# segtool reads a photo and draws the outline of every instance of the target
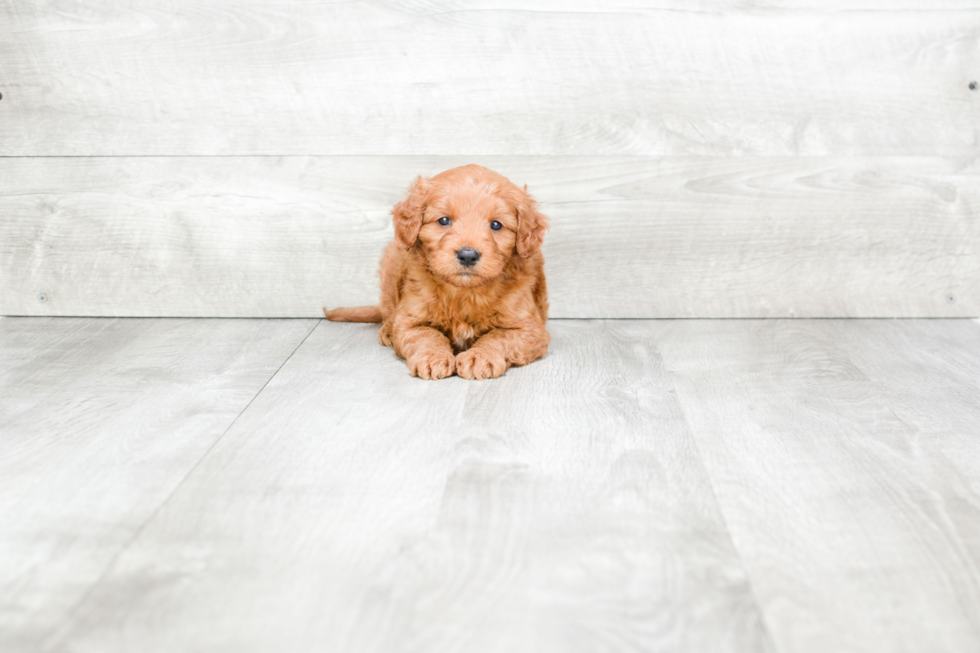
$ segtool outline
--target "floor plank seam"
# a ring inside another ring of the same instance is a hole
[[[713,479],[706,468],[697,440],[692,433],[691,437],[699,463],[702,468],[710,490],[712,499],[717,507],[720,519],[725,529],[729,542],[743,572],[745,577],[748,592],[757,610],[760,624],[768,645],[768,650],[776,652],[780,650],[775,641],[764,610],[756,592],[752,578],[749,572],[742,554],[736,544],[726,516],[717,497]]]
[[[780,650],[777,645],[757,594],[750,574],[742,554],[736,544],[727,518],[718,498],[713,479],[707,468],[691,423],[683,403],[678,400],[678,405],[688,427],[688,433],[696,454],[698,463],[707,482],[714,503],[732,549],[738,561],[745,578],[748,592],[757,611],[760,624],[768,645],[768,650],[776,652]],[[671,372],[664,366],[665,370],[674,390],[675,397],[680,397]],[[658,349],[658,354],[663,362],[663,358]]]
[[[266,388],[318,327],[326,319],[320,318],[294,349],[290,353],[256,393],[208,448],[200,458],[180,480],[166,497],[135,531],[132,536],[116,553],[106,565],[99,577],[78,600],[67,613],[61,626],[50,635],[39,650],[46,650],[50,644],[57,640],[68,626],[76,613],[102,584],[123,554],[137,541],[141,534],[178,492],[187,480],[210,454],[216,446],[234,426],[255,400]]]

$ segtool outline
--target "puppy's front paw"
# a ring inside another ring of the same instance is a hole
[[[415,354],[406,360],[412,375],[427,380],[434,380],[451,376],[455,370],[455,358],[450,350],[443,351],[425,351]]]
[[[505,358],[498,354],[485,352],[474,348],[460,353],[456,357],[455,362],[457,375],[464,378],[475,380],[482,380],[499,377],[507,370],[508,364]]]

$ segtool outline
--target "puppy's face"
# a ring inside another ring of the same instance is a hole
[[[418,238],[430,271],[445,281],[457,286],[470,287],[484,285],[500,275],[515,249],[517,230],[517,208],[493,186],[471,179],[459,184],[440,184],[430,196],[422,216],[422,222]]]
[[[397,239],[406,248],[419,247],[424,255],[429,270],[441,280],[459,287],[477,287],[491,282],[501,274],[510,258],[516,254],[527,258],[539,250],[548,218],[537,212],[533,198],[502,176],[479,166],[471,165],[450,170],[430,179],[418,178],[405,201],[397,205],[393,211]]]

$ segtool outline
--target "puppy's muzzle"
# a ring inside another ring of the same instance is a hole
[[[456,251],[456,258],[463,266],[470,267],[476,264],[480,257],[480,252],[472,248],[466,247]]]

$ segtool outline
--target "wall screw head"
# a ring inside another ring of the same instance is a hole
[[[45,303],[47,300],[47,296],[43,293],[38,295],[38,301],[41,303]]]
[[[956,296],[952,294],[947,294],[946,299],[947,303],[952,304],[956,302]]]
[[[972,80],[969,84],[969,89],[972,90],[977,90],[978,86],[978,82]]]

